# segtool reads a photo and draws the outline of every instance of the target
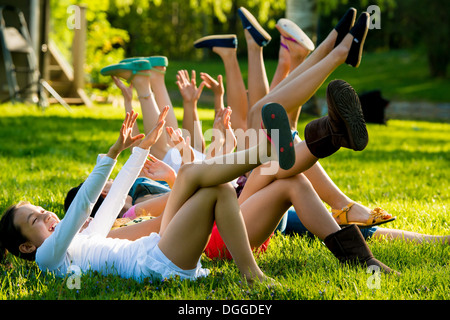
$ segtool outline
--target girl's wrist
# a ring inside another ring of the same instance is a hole
[[[109,150],[107,154],[105,155],[107,156],[114,160],[117,160],[118,157],[121,152],[121,150],[119,150],[113,145]]]

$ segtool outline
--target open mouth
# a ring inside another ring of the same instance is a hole
[[[57,222],[55,222],[50,226],[49,231],[52,232],[54,231],[57,224]]]

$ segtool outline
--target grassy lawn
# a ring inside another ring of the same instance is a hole
[[[9,264],[0,266],[0,299],[153,299],[222,300],[227,299],[274,300],[297,300],[301,299],[328,300],[353,299],[408,300],[448,300],[450,296],[450,245],[426,244],[420,245],[398,241],[369,241],[370,248],[381,261],[402,273],[401,278],[382,275],[379,288],[368,285],[370,275],[364,269],[342,267],[319,239],[275,235],[267,253],[256,258],[262,270],[282,283],[283,288],[246,287],[239,284],[240,276],[233,262],[202,260],[203,264],[213,270],[210,277],[196,281],[173,280],[141,283],[112,276],[104,277],[94,273],[82,276],[80,290],[68,289],[65,280],[40,272],[34,263],[26,263],[8,255]],[[390,120],[387,126],[368,124],[370,142],[365,151],[357,153],[344,150],[321,162],[336,184],[353,199],[371,207],[380,206],[398,218],[388,227],[438,235],[450,235],[449,207],[450,147],[450,124],[413,121]],[[25,199],[63,216],[63,200],[68,189],[82,181],[94,167],[97,154],[105,152],[115,140],[123,117],[123,109],[109,106],[97,106],[91,109],[80,107],[69,113],[61,107],[52,106],[44,113],[34,107],[19,105],[1,105],[0,110],[0,208],[2,212],[10,205]],[[212,109],[201,109],[204,131],[212,126],[213,114]],[[119,159],[111,177],[116,175],[128,156],[126,152]],[[302,117],[299,126],[300,133],[310,117]],[[176,108],[177,116],[181,119],[182,109]]]

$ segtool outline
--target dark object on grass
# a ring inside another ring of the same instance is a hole
[[[387,119],[385,114],[385,110],[388,106],[390,101],[383,98],[380,90],[374,90],[372,91],[366,92],[359,95],[361,105],[366,123],[387,124]]]

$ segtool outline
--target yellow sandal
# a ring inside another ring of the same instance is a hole
[[[341,209],[332,209],[332,214],[334,218],[339,217],[340,221],[339,226],[345,226],[349,225],[354,224],[362,228],[366,228],[375,226],[390,222],[396,219],[396,217],[394,217],[381,208],[377,207],[370,212],[370,216],[366,222],[349,222],[348,219],[347,214],[351,208],[355,204],[352,202],[346,206]],[[388,216],[391,216],[389,219]]]

